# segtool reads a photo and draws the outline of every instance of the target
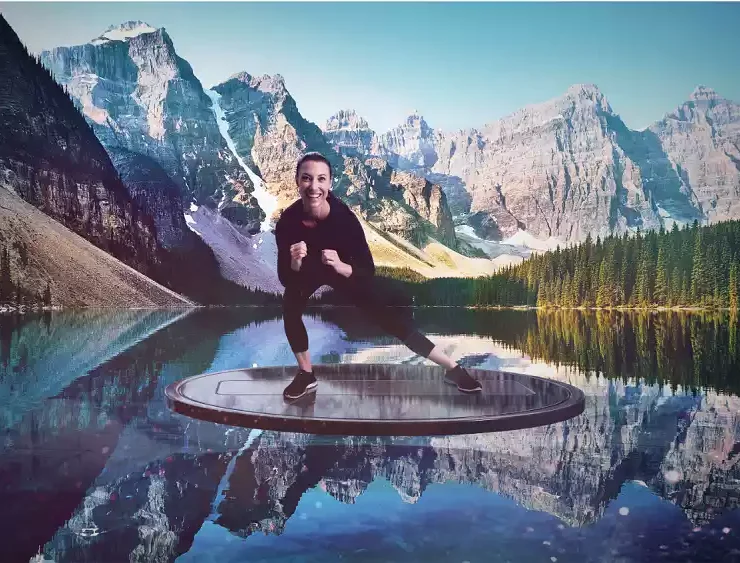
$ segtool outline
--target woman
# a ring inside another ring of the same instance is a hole
[[[374,262],[360,222],[348,206],[331,193],[332,171],[329,161],[319,153],[308,153],[299,160],[296,169],[296,181],[300,198],[283,211],[275,227],[275,232],[278,251],[278,277],[285,290],[283,297],[283,310],[285,333],[298,362],[299,370],[293,381],[284,391],[284,398],[291,400],[299,398],[318,387],[312,370],[306,328],[301,318],[309,298],[321,285],[327,285],[344,294],[371,319],[387,332],[399,338],[409,349],[447,369],[445,381],[458,387],[460,391],[470,393],[482,391],[481,384],[469,375],[463,367],[454,362],[413,326],[410,316],[385,304],[374,278],[375,271]]]

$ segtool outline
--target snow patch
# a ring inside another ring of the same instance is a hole
[[[226,218],[204,206],[191,205],[191,212],[184,215],[188,227],[194,232],[212,249],[219,264],[221,275],[226,279],[246,287],[257,288],[276,293],[282,293],[283,288],[277,277],[277,249],[274,234],[268,231],[251,236],[245,234]]]
[[[139,21],[130,21],[119,25],[110,27],[102,34],[90,42],[95,45],[102,44],[111,41],[123,41],[142,34],[147,33],[156,32],[157,29],[146,23]]]
[[[542,125],[546,125],[554,121],[565,120],[564,116],[562,114],[558,114],[555,116],[547,119],[542,122]]]
[[[109,119],[109,115],[106,109],[96,106],[93,102],[92,95],[94,90],[98,85],[100,80],[99,76],[93,73],[85,72],[72,75],[66,83],[67,88],[72,96],[78,99],[82,107],[83,113],[96,123],[101,124],[105,124]]]
[[[238,153],[234,142],[229,132],[229,124],[226,118],[225,113],[220,104],[221,95],[213,89],[205,89],[206,93],[212,101],[212,109],[216,118],[219,130],[228,147],[236,158],[239,164],[249,176],[254,186],[254,195],[261,209],[265,212],[266,216],[265,220],[261,223],[261,231],[265,232],[270,230],[271,226],[270,218],[278,206],[277,198],[267,191],[261,178],[254,173],[247,165]]]
[[[494,241],[483,239],[477,236],[472,227],[468,225],[460,225],[455,228],[456,234],[460,239],[474,247],[484,251],[494,262],[498,266],[504,266],[513,263],[517,263],[528,257],[533,251],[529,248],[524,246],[508,244],[498,241]]]
[[[561,241],[553,237],[551,237],[545,240],[538,239],[526,231],[520,230],[516,234],[502,241],[503,244],[525,247],[530,249],[544,251],[555,250],[558,245],[563,249],[566,245]]]

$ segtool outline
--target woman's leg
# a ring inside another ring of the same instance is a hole
[[[310,297],[323,284],[318,281],[309,279],[304,285],[286,287],[283,296],[283,317],[285,333],[292,351],[295,355],[300,369],[310,372],[311,368],[308,335],[302,317]]]
[[[346,278],[338,275],[328,282],[334,289],[348,297],[351,302],[365,313],[373,322],[387,333],[396,337],[415,353],[426,358],[432,356],[433,361],[440,360],[452,367],[451,360],[438,350],[432,342],[415,327],[410,308],[392,306],[391,299],[394,295],[388,292],[378,284],[375,277],[360,279]]]
[[[445,381],[456,386],[463,392],[477,392],[482,390],[481,384],[469,375],[466,370],[455,362],[416,328],[410,309],[406,307],[395,307],[389,304],[391,295],[383,291],[374,277],[358,280],[337,275],[328,282],[336,290],[343,293],[373,321],[386,332],[398,338],[411,350],[422,357],[427,358],[447,369]]]

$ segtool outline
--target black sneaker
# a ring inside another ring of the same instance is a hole
[[[456,367],[446,372],[444,380],[447,384],[456,385],[461,392],[470,393],[474,393],[482,391],[482,385],[475,379],[461,366],[457,365]]]
[[[283,393],[284,398],[290,400],[297,399],[316,389],[317,387],[317,381],[313,373],[313,371],[309,372],[299,369],[291,384],[286,387]]]

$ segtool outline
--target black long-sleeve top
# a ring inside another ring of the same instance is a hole
[[[284,287],[295,284],[308,277],[321,276],[335,272],[332,267],[321,262],[321,252],[325,249],[332,249],[336,251],[341,261],[352,266],[352,273],[349,278],[372,277],[375,272],[374,262],[360,222],[350,208],[330,192],[327,197],[331,212],[324,219],[316,221],[316,227],[307,227],[302,221],[309,218],[303,208],[303,202],[299,199],[284,210],[276,223],[275,232],[278,254],[278,279]],[[294,271],[291,267],[290,247],[293,243],[304,241],[307,246],[307,255],[303,259],[300,271]]]

